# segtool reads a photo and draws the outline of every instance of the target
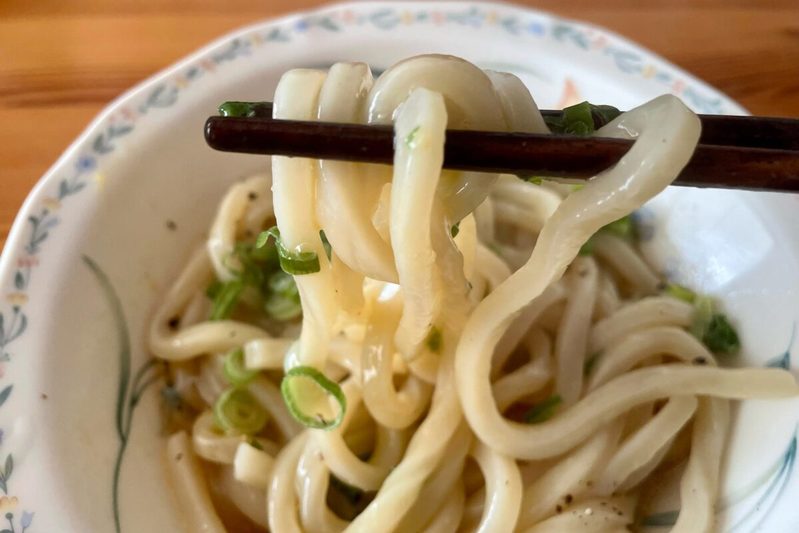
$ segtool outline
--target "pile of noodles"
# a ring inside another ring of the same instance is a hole
[[[513,176],[441,171],[446,128],[549,133],[527,88],[512,74],[485,71],[454,57],[422,56],[398,63],[375,80],[365,63],[339,63],[327,70],[292,70],[283,76],[274,95],[275,118],[394,125],[396,143],[393,167],[273,156],[270,171],[235,184],[223,198],[204,246],[194,253],[158,308],[148,338],[153,355],[169,362],[169,388],[181,414],[168,441],[168,460],[189,531],[356,532],[612,532],[633,529],[642,509],[655,506],[664,479],[677,479],[680,514],[672,532],[713,532],[721,459],[727,437],[730,399],[787,397],[798,394],[792,375],[778,369],[721,369],[709,349],[689,331],[697,312],[693,304],[662,292],[663,281],[637,250],[635,241],[602,229],[635,210],[670,184],[690,158],[700,133],[700,120],[675,97],[661,96],[612,120],[594,135],[636,140],[623,160],[578,188],[550,182],[528,183]],[[315,258],[315,271],[292,276],[301,301],[301,317],[265,313],[257,291],[243,289],[234,313],[213,319],[208,285],[235,282],[245,266],[236,250],[276,223],[279,247],[291,257]],[[221,425],[214,407],[232,390],[246,400],[233,407],[260,410],[252,432]],[[225,367],[236,350],[247,378],[233,382]]]

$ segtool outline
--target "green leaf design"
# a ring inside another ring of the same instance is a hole
[[[6,401],[10,395],[12,391],[13,385],[9,385],[3,389],[0,393],[0,406],[2,406]]]
[[[14,464],[13,457],[10,453],[6,459],[4,469],[4,479],[9,480],[13,471]]]

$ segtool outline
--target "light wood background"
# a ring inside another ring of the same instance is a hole
[[[235,28],[260,19],[322,4],[319,0],[0,0],[0,248],[22,201],[36,181],[103,106],[121,92],[207,42]],[[799,117],[799,0],[527,0],[520,3],[600,24],[634,39],[732,96],[755,114]]]

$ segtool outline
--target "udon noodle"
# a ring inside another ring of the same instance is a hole
[[[550,133],[531,95],[516,76],[480,69],[456,57],[422,56],[398,63],[375,80],[365,63],[339,63],[327,70],[293,70],[282,76],[274,96],[275,118],[393,125],[396,143],[393,167],[273,156],[270,170],[233,185],[222,200],[205,244],[194,253],[157,310],[148,338],[153,355],[169,363],[167,395],[173,432],[167,441],[168,463],[190,531],[355,532],[611,532],[633,530],[642,509],[651,504],[653,479],[678,468],[680,513],[672,532],[713,532],[714,510],[732,399],[788,397],[798,392],[791,374],[777,369],[721,369],[711,351],[688,329],[696,322],[697,306],[672,293],[630,238],[606,229],[667,187],[690,158],[700,134],[700,120],[675,97],[663,95],[610,121],[593,134],[636,141],[620,162],[579,187],[548,181],[529,183],[514,177],[442,170],[445,128]],[[277,252],[293,277],[282,272],[266,255]]]

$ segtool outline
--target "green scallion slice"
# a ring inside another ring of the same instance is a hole
[[[547,398],[538,404],[531,407],[524,416],[524,420],[526,423],[533,424],[544,422],[552,417],[555,413],[558,407],[562,402],[561,396],[556,394]]]
[[[711,352],[724,355],[735,355],[740,349],[740,341],[737,333],[735,329],[724,314],[719,313],[715,313],[711,318],[702,340]]]
[[[276,294],[270,294],[264,304],[264,309],[270,317],[278,321],[283,322],[295,319],[302,315],[302,308],[300,303]]]
[[[326,236],[324,231],[320,229],[320,238],[323,244],[325,251],[328,260],[332,260],[332,246]]]
[[[575,135],[590,135],[594,130],[593,118],[590,105],[587,101],[578,104],[564,108],[562,117],[563,129],[563,133]]]
[[[584,243],[579,250],[578,254],[582,256],[589,256],[593,254],[595,243],[590,237],[589,240]]]
[[[226,101],[218,107],[219,114],[224,117],[237,117],[241,118],[260,117],[271,117],[271,106],[266,102],[252,102],[230,101]]]
[[[704,336],[711,321],[712,317],[715,312],[715,304],[711,298],[704,296],[696,296],[694,303],[695,310],[691,327],[691,333],[696,337],[701,340]]]
[[[621,114],[621,111],[615,107],[608,105],[597,105],[589,103],[591,110],[594,126],[595,129],[599,129],[616,118]]]
[[[600,128],[621,114],[619,110],[614,107],[606,105],[595,105],[585,101],[578,104],[564,108],[561,117],[545,117],[545,121],[554,134],[567,134],[585,136],[592,134],[595,130]]]
[[[237,279],[222,283],[220,287],[216,290],[213,299],[210,320],[222,320],[230,317],[237,304],[242,292],[244,288],[244,282]]]
[[[302,310],[300,298],[297,286],[292,276],[286,273],[281,270],[271,275],[267,283],[269,292],[264,305],[266,312],[274,319],[280,321],[287,321],[298,317],[302,314]]]
[[[600,353],[596,352],[586,359],[583,366],[583,376],[589,376],[592,372],[596,365],[600,357]]]
[[[245,366],[243,349],[238,349],[230,352],[225,358],[223,368],[223,372],[229,383],[235,387],[240,387],[245,385],[252,381],[259,373],[254,370],[248,370]]]
[[[635,227],[631,215],[627,215],[619,219],[604,226],[600,231],[604,231],[612,234],[624,239],[632,240],[635,235]]]
[[[205,294],[209,299],[214,300],[217,296],[221,290],[223,285],[221,281],[215,280],[209,284],[206,289]]]
[[[740,339],[735,329],[725,315],[717,311],[714,301],[708,296],[695,296],[694,303],[695,312],[690,332],[697,338],[713,353],[724,355],[734,355],[740,350]]]
[[[441,350],[443,342],[443,338],[441,330],[434,326],[430,330],[425,340],[425,344],[430,351],[438,354]]]
[[[317,429],[331,430],[340,425],[346,411],[346,399],[340,386],[328,378],[321,372],[313,367],[305,366],[298,366],[288,370],[281,383],[281,391],[285,404],[294,418],[306,427]]]
[[[250,393],[245,389],[233,387],[227,390],[217,399],[213,411],[217,425],[227,433],[240,433],[250,435],[257,433],[265,426],[268,420],[268,414]]]
[[[696,293],[687,287],[674,283],[670,283],[666,285],[664,293],[669,296],[689,303],[693,303],[697,297]]]
[[[319,272],[320,268],[319,258],[315,252],[298,250],[292,251],[287,250],[281,241],[279,229],[275,226],[259,234],[256,241],[256,248],[264,247],[271,236],[275,239],[275,244],[278,254],[280,265],[284,272],[293,275],[304,275]]]

